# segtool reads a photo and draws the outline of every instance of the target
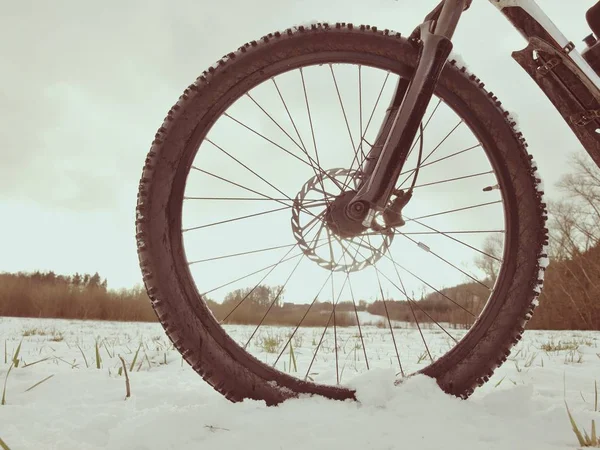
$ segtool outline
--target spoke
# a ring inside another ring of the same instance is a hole
[[[291,207],[289,204],[279,199],[273,198],[255,190],[249,188],[227,179],[207,171],[195,166],[190,167],[195,170],[215,178],[240,188],[258,195],[266,200],[271,200],[286,206],[287,207]],[[314,216],[314,214],[305,208],[300,208],[309,215]]]
[[[283,202],[291,200],[290,198],[261,198],[239,197],[200,197],[186,196],[183,200],[198,200],[213,201],[211,200],[218,201],[272,201],[279,202],[283,203]]]
[[[424,168],[435,164],[442,161],[446,160],[464,153],[468,151],[472,150],[481,146],[481,144],[477,144],[467,148],[446,156],[441,158],[437,159],[425,164],[421,163],[419,166],[419,170]],[[399,176],[406,175],[410,176],[418,169],[416,168],[405,171],[399,174]]]
[[[262,283],[277,266],[285,260],[285,259],[293,249],[293,247],[288,250],[288,251],[277,263],[272,266],[271,270],[268,271],[266,275],[264,275],[262,279],[257,283],[255,285],[240,301],[220,322],[221,324],[225,322],[244,302]],[[296,255],[299,256],[301,255]]]
[[[314,165],[314,161],[309,154],[300,136],[298,131],[285,102],[278,87],[275,82],[273,78],[270,79],[274,82],[277,90],[287,112],[288,116],[292,122],[297,134],[300,141],[302,145],[298,144],[277,121],[248,93],[246,94],[280,130],[308,157],[308,159],[311,167],[315,176],[318,176],[320,170],[322,172],[321,168],[319,166],[319,172]]]
[[[303,205],[304,207],[304,209],[309,208],[321,207],[330,205],[328,204],[330,203],[326,200],[321,202],[321,201],[313,203],[311,203],[308,205]]]
[[[463,122],[462,118],[458,123],[458,124],[454,126],[451,130],[427,156],[423,159],[422,164],[426,162],[441,146],[453,133]]]
[[[404,373],[400,358],[399,353],[392,326],[390,317],[382,287],[379,275],[379,271],[374,264],[373,267],[376,271],[376,276],[384,307],[388,321],[388,323],[398,361],[400,370],[403,377],[404,377]]]
[[[353,150],[356,154],[357,150],[353,139],[350,127],[345,110],[341,96],[332,64],[329,64],[330,69],[335,87],[337,95],[340,105],[344,119],[351,143]]]
[[[306,152],[305,148],[296,142],[292,137],[263,107],[262,107],[247,91],[246,96],[250,98],[255,105],[282,131],[297,147],[305,153],[307,153]],[[285,101],[284,104],[285,106]],[[289,110],[288,113],[289,115]]]
[[[437,103],[429,117],[423,127],[420,133],[419,134],[421,141],[424,137],[423,135],[430,122],[434,116],[442,102],[441,98],[439,98]],[[419,141],[418,139],[415,139],[405,159],[405,162],[409,158],[413,151]],[[420,167],[422,167],[421,164]]]
[[[253,133],[270,143],[301,162],[308,166],[312,168],[311,164],[285,148],[245,124],[227,113],[222,114],[228,118],[239,124]]]
[[[353,243],[359,247],[365,248],[366,249],[374,253],[380,253],[380,251],[371,245],[370,236],[367,236],[369,243],[367,244],[364,243],[364,239],[361,239],[360,242],[359,242],[352,240]]]
[[[396,266],[408,273],[421,282],[433,290],[438,294],[445,298],[458,307],[475,318],[476,318],[475,314],[468,310],[464,307],[455,301],[418,276],[411,271],[392,259],[392,258],[385,253],[382,254]]]
[[[469,248],[495,260],[501,263],[503,262],[502,260],[469,244],[465,242],[455,238],[449,235],[449,233],[439,231],[434,228],[419,221],[418,220],[412,219],[416,223],[433,231],[428,234],[440,234],[448,238]],[[402,233],[398,233],[407,235],[414,234],[418,234],[420,233]],[[420,234],[426,234],[427,232],[424,232]],[[459,232],[455,232],[456,234],[461,233]],[[474,231],[469,233],[475,233]],[[500,231],[503,233],[505,231]]]
[[[334,297],[332,297],[332,312],[329,317],[326,325],[319,342],[316,348],[311,361],[304,378],[305,380],[307,379],[321,344],[329,326],[332,317],[335,312],[335,308],[347,281],[349,281],[349,273],[347,273],[338,297],[334,302]],[[355,254],[354,259],[357,258]]]
[[[386,254],[384,252],[384,256],[392,262],[396,266],[406,271],[425,284],[442,296],[446,298],[474,317],[476,316],[454,301],[430,285],[407,269],[402,266],[396,262]],[[447,334],[450,338],[456,342],[459,342],[451,335],[434,319],[424,310],[418,305],[418,302],[411,302],[438,326],[441,328],[443,332]],[[411,299],[406,292],[399,287],[374,265],[373,266],[374,270],[375,268],[376,273],[381,274],[385,278],[405,296],[410,303]],[[378,279],[379,282],[379,276]]]
[[[314,170],[314,166],[310,163],[315,161],[307,154],[309,160],[308,162],[293,153],[260,133],[249,127],[232,116],[227,113],[222,114],[227,117],[265,140],[301,162],[310,167]],[[321,168],[320,169],[320,164],[317,163],[317,167],[318,167],[321,174],[326,177],[333,181],[334,183],[338,184],[338,181],[334,179],[326,172]]]
[[[426,130],[428,125],[434,116],[442,102],[442,98],[438,98],[438,101],[431,114],[428,119],[424,125],[423,130],[424,131]],[[414,145],[413,143],[413,147],[414,149]]]
[[[349,273],[348,274],[348,283],[354,308],[355,315],[357,322],[358,329],[361,342],[361,347],[362,345],[367,370],[369,370],[369,366],[367,354],[361,327],[354,295],[350,278]],[[346,257],[345,259],[345,254],[343,254],[344,263],[347,267]]]
[[[276,199],[260,192],[244,186],[240,184],[207,171],[195,166],[190,167],[195,170],[235,186],[250,192],[258,195],[266,200],[269,200],[277,202],[289,207],[290,205],[281,200]]]
[[[339,373],[339,361],[337,345],[337,328],[336,319],[335,308],[333,308],[333,314],[334,336],[334,344],[336,364],[336,384],[340,384]],[[330,278],[331,286],[332,302],[335,297],[334,285],[333,281],[333,277]],[[341,296],[341,290],[340,293]]]
[[[286,343],[279,354],[272,366],[275,367],[277,363],[283,354],[285,350],[290,343],[296,333],[304,321],[313,305],[315,304],[319,296],[329,280],[333,273],[332,270],[329,275],[324,282],[318,292],[304,314],[300,321],[297,325],[294,330],[289,337]]]
[[[427,183],[419,185],[414,186],[413,189],[429,186],[446,183],[477,177],[490,174],[492,174],[495,172],[492,170],[490,171],[482,172],[474,174],[458,177],[443,180],[435,182]]]
[[[200,263],[213,261],[233,257],[246,255],[264,252],[274,250],[291,247],[297,246],[297,242],[292,244],[289,244],[271,247],[254,250],[225,255],[203,259],[189,262],[188,265],[191,265]]]
[[[281,92],[274,78],[271,78],[272,81],[274,85],[283,104],[287,114],[291,122],[300,142],[305,153],[308,155],[307,151],[306,146],[303,141],[298,129],[293,119],[285,101]]]
[[[273,300],[270,304],[267,310],[257,326],[244,346],[245,350],[249,344],[262,324],[273,307],[280,297],[283,291],[291,278],[304,258],[300,258],[296,264],[288,277],[283,285],[279,290],[277,294]]]
[[[326,211],[322,211],[322,212],[318,214],[319,215],[313,217],[305,226],[301,227],[302,230],[306,229],[307,227],[311,227],[308,231],[307,229],[307,234],[316,224],[316,222],[324,216]],[[322,224],[324,223],[323,221]]]
[[[248,297],[269,275],[278,265],[291,259],[293,259],[299,256],[303,256],[305,252],[298,254],[293,257],[287,258],[287,256],[295,247],[297,244],[296,242],[281,259],[276,263],[254,272],[244,276],[206,292],[203,296],[213,291],[221,288],[263,271],[269,269],[271,269],[237,305],[234,308],[221,322],[222,324]],[[316,224],[306,231],[309,233]],[[313,240],[313,245],[318,237],[318,234]],[[303,259],[301,257],[300,261]],[[315,249],[319,247],[315,247]]]
[[[427,252],[430,253],[439,259],[460,272],[475,282],[491,291],[493,289],[488,286],[454,264],[448,261],[444,258],[433,251],[432,251],[430,247],[422,243],[415,240],[408,236],[403,236],[417,245],[419,247],[423,249]]]
[[[434,323],[446,334],[456,343],[459,343],[453,336],[422,308],[417,302],[412,300],[407,294],[388,277],[382,272],[375,268],[375,270],[379,273],[385,278],[397,289],[406,296],[408,302],[412,303],[422,312]],[[401,267],[400,265],[397,266]]]
[[[442,234],[446,235],[457,234],[467,234],[490,233],[505,233],[505,230],[463,230],[459,231],[433,231],[411,232],[402,233],[402,234],[411,235],[421,235]],[[431,228],[426,225],[419,222],[412,218],[412,220],[426,227]],[[376,235],[380,235],[380,232],[372,232],[367,234]]]
[[[307,379],[313,364],[314,364],[315,359],[323,340],[335,311],[336,306],[347,281],[348,277],[346,277],[339,294],[337,299],[332,298],[332,312],[331,312],[324,330],[321,336],[312,358],[311,363],[310,363],[304,378],[305,381]]]
[[[302,145],[301,150],[302,148],[303,153],[308,157],[315,176],[319,177],[319,181],[324,191],[324,186],[323,181],[313,164],[314,161],[309,154],[305,144],[302,139],[298,129],[293,119],[285,101],[277,84],[274,78],[271,78],[281,100],[283,104],[287,114]],[[334,177],[329,176],[326,171],[322,170],[319,165],[318,168],[321,175],[325,174],[331,180],[339,187],[339,185],[336,181]],[[329,205],[330,204],[326,196],[325,201]],[[303,83],[304,85],[304,79],[301,73]],[[308,105],[308,100],[306,96],[307,107]],[[325,197],[327,193],[323,192]],[[311,122],[311,130],[312,128],[312,120]],[[313,141],[314,139],[314,132],[313,134]]]
[[[261,212],[224,220],[203,225],[189,228],[185,229],[182,229],[182,232],[186,232],[205,228],[226,223],[230,223],[236,221],[243,220],[249,218],[256,217],[281,211],[292,208],[289,206],[283,207]]]
[[[423,167],[423,165],[439,148],[452,134],[462,123],[463,123],[462,118],[455,127],[449,132],[448,133],[438,144],[421,162],[418,167],[419,169]],[[409,174],[402,182],[400,185],[400,189],[404,184],[410,177],[410,175]],[[413,170],[415,171],[418,169],[416,168]]]
[[[407,301],[409,306],[413,317],[417,326],[420,335],[423,341],[427,353],[429,357],[431,362],[433,363],[433,359],[430,351],[425,339],[421,328],[418,320],[414,311],[413,305],[412,305],[411,301]],[[394,268],[399,281],[403,292],[407,299],[410,297],[407,295],[406,289],[394,260],[393,261],[393,256],[391,256]]]
[[[464,207],[440,212],[423,216],[421,216],[411,219],[406,220],[406,224],[410,221],[415,221],[427,218],[448,214],[461,211],[478,208],[481,207],[499,203],[502,203],[502,199],[497,201],[488,202],[467,207]]]
[[[332,235],[330,231],[329,227],[327,227],[326,230],[327,235],[329,244],[330,260],[332,261],[334,260],[333,249],[331,241],[331,237]],[[332,301],[333,299],[335,297],[332,297]]]
[[[293,200],[286,194],[270,182],[256,172],[247,165],[236,158],[228,152],[218,145],[209,139],[205,140],[210,143],[230,158],[232,159],[243,167],[261,180],[268,185],[274,189],[289,201]]]
[[[349,252],[347,247],[344,244],[344,240],[343,240],[338,236],[334,234],[333,235],[334,239],[336,239],[342,249],[342,256],[344,260],[344,264],[347,265],[346,259],[345,256],[347,253],[352,259],[352,257]],[[356,262],[355,259],[356,258],[353,258],[354,262]]]
[[[363,141],[369,128],[370,124],[378,105],[390,74],[390,72],[388,71],[378,95],[375,103],[371,113],[364,131],[361,136],[361,142]]]
[[[218,290],[237,282],[259,273],[272,268],[282,263],[286,262],[304,255],[304,252],[301,252],[280,261],[274,264],[271,264],[255,271],[228,282],[214,288],[203,293],[202,296],[204,296],[210,293]],[[325,245],[327,245],[324,243],[316,247],[317,249]]]
[[[363,133],[363,125],[362,102],[362,77],[361,73],[362,65],[358,65],[358,69],[359,91],[359,136],[362,137]],[[358,144],[358,148],[361,154],[363,161],[366,156],[363,151],[363,142],[362,138]]]
[[[318,152],[315,135],[311,112],[307,94],[306,85],[302,68],[300,68],[300,72],[302,83],[305,102],[310,126],[313,145],[318,166],[320,167]]]
[[[312,139],[317,165],[320,169],[320,162],[316,141],[315,132],[313,124],[311,111],[307,93],[306,85],[302,68],[299,69],[302,82],[304,96],[311,132]],[[326,174],[331,181],[337,186],[340,191],[343,191],[344,186],[340,184],[338,180],[331,176],[321,169],[320,170],[325,174]],[[319,181],[324,192],[325,190],[323,180],[320,176]],[[308,151],[307,154],[308,157]]]
[[[332,64],[329,64],[330,70],[333,80],[339,102],[346,126],[354,154],[353,160],[350,166],[350,170],[351,172],[354,162],[354,161],[358,159],[358,150],[354,142],[351,131],[341,96]],[[346,188],[346,185],[350,172],[346,176],[343,184]],[[335,316],[334,318],[334,326],[335,324]]]
[[[322,220],[321,223],[318,229],[314,238],[312,239],[314,239],[318,238],[321,234],[321,233],[324,228],[325,224]],[[316,240],[313,240],[313,245],[311,245],[313,251],[316,251]],[[327,239],[328,243],[330,243],[329,238],[328,236],[327,238],[323,238],[323,239]],[[321,239],[316,239],[319,240],[323,240]]]

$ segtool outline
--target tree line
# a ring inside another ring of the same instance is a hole
[[[563,177],[558,186],[565,194],[565,200],[549,202],[550,263],[545,272],[545,281],[539,305],[527,328],[540,329],[600,329],[600,171],[583,153],[573,156],[573,172]],[[255,324],[296,326],[301,322],[302,326],[355,326],[358,311],[366,311],[386,319],[417,324],[441,324],[445,327],[469,328],[486,304],[489,293],[481,283],[469,282],[421,296],[419,300],[397,300],[390,298],[369,303],[363,300],[339,302],[335,307],[331,302],[316,302],[312,305],[285,303],[283,286],[260,285],[254,288],[237,289],[227,294],[221,303],[205,299],[215,317],[226,324]],[[144,287],[140,286],[129,289],[107,290],[107,281],[98,274],[57,275],[53,272],[0,273],[0,316],[36,317],[132,321],[157,321]],[[475,262],[485,275],[484,284],[491,285],[497,277],[503,241],[498,236],[487,239],[483,252],[499,259],[482,256]]]

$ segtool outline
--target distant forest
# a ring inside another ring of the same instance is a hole
[[[573,160],[573,173],[564,176],[558,186],[566,195],[564,200],[549,203],[550,263],[545,273],[545,282],[539,306],[528,325],[528,329],[573,329],[600,330],[600,170],[584,155],[574,155]],[[379,326],[387,326],[387,312],[391,320],[433,325],[437,322],[455,328],[468,328],[484,306],[488,293],[481,284],[472,282],[444,289],[421,298],[417,301],[379,300],[373,303],[344,301],[337,304],[333,315],[333,305],[329,302],[316,302],[307,313],[308,306],[281,302],[280,287],[263,285],[255,289],[240,289],[230,292],[221,304],[207,300],[214,315],[226,323],[259,324],[268,310],[264,324],[295,326],[302,320],[302,326],[351,326],[356,324],[356,312],[365,311],[382,317]],[[144,287],[118,290],[107,289],[107,281],[98,274],[58,275],[52,272],[36,273],[0,273],[0,316],[33,317],[121,321],[157,321]],[[495,259],[483,257],[476,262],[486,275],[485,284],[493,283],[499,269]],[[484,248],[485,253],[496,256],[502,247],[502,241],[489,239]]]

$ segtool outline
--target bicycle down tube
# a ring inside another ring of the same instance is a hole
[[[549,99],[596,164],[600,167],[600,78],[588,63],[576,49],[574,44],[565,37],[534,0],[490,0],[529,43],[523,50],[513,52],[512,57],[530,76]]]

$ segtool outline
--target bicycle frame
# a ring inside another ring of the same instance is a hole
[[[376,212],[384,210],[387,206],[395,186],[434,90],[452,48],[451,38],[462,14],[470,5],[470,0],[443,0],[425,19],[410,37],[411,41],[420,46],[419,60],[411,82],[401,78],[364,168],[365,180],[347,209],[349,219],[362,222],[363,227],[369,227]],[[534,80],[554,105],[596,163],[600,168],[600,78],[543,11],[534,0],[489,0],[511,23],[529,43],[523,50],[513,52],[512,56]]]
[[[575,48],[574,44],[565,37],[534,0],[488,0],[495,5],[528,42],[528,46],[522,50],[513,52],[512,56],[534,80],[554,105],[596,164],[600,167],[600,122],[598,121],[600,104],[600,78]]]

